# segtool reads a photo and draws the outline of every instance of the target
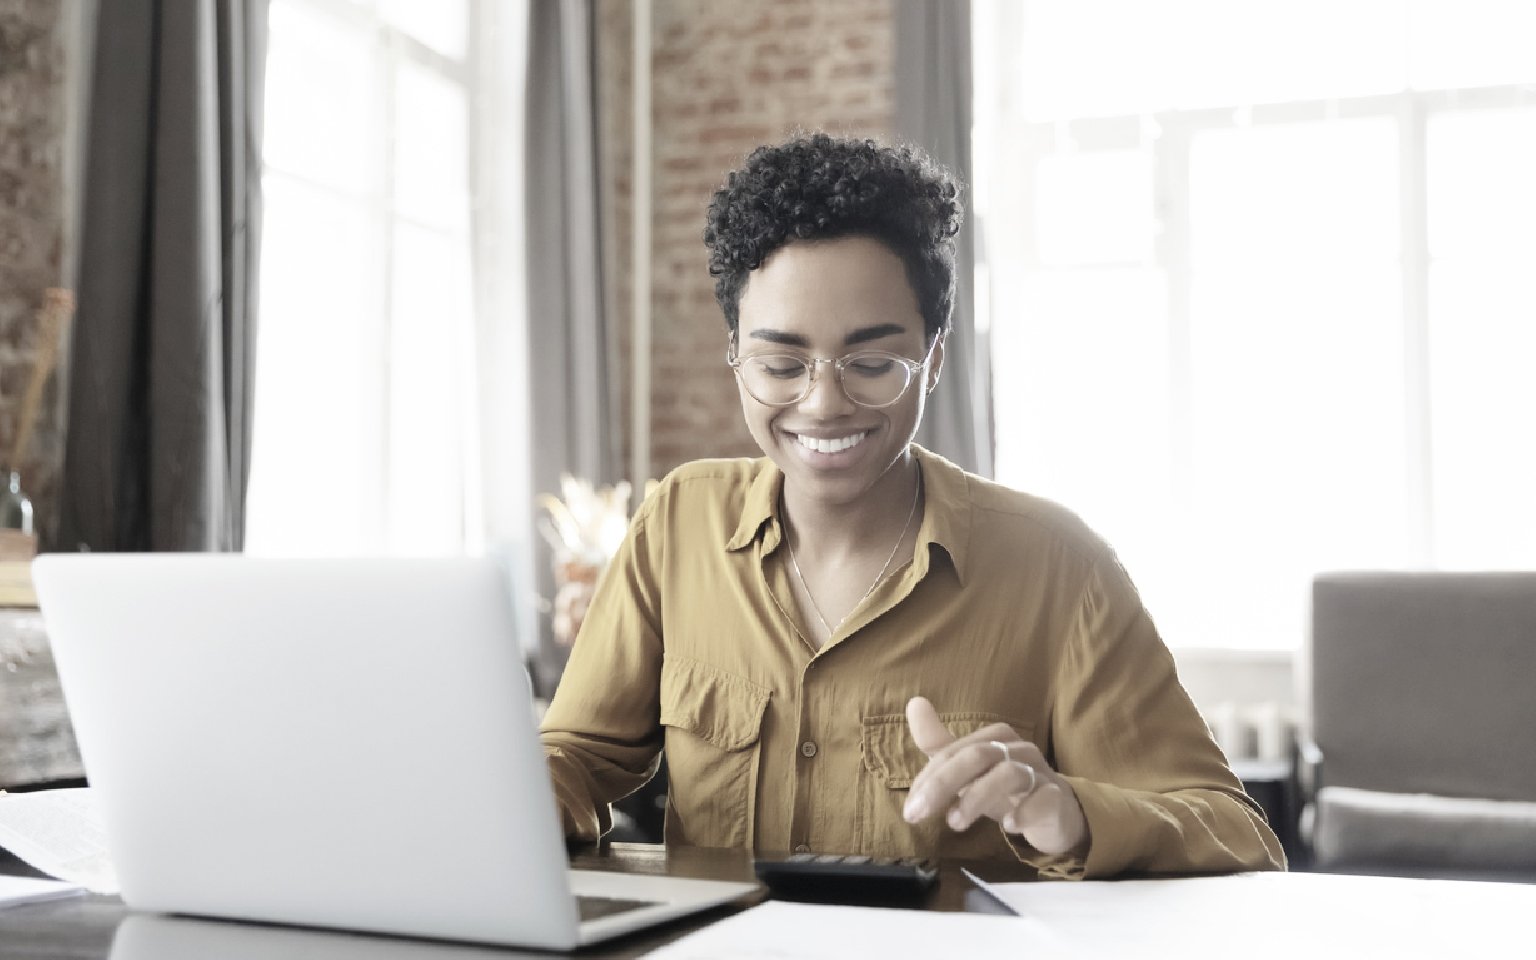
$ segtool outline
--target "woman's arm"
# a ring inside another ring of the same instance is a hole
[[[1125,573],[1107,553],[1092,564],[1056,670],[1049,725],[1038,743],[1027,742],[1001,723],[957,739],[947,732],[926,700],[915,698],[906,711],[913,738],[931,760],[913,783],[905,815],[912,822],[942,815],[952,829],[963,830],[985,816],[997,821],[1016,854],[1050,876],[1101,877],[1130,873],[1193,873],[1285,868],[1284,855],[1258,807],[1245,794],[1176,677],[1173,662]]]
[[[565,833],[572,838],[595,840],[612,825],[609,804],[641,787],[655,772],[662,743],[662,729],[659,722],[659,688],[662,654],[660,593],[642,511],[634,520],[621,547],[601,577],[552,702],[541,725],[541,734]]]

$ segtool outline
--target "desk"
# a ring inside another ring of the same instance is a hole
[[[125,960],[112,955],[112,941],[118,924],[130,914],[117,897],[94,896],[0,909],[0,941],[6,956],[43,956],[56,960]],[[659,845],[618,843],[572,857],[573,868],[681,876],[723,880],[752,880],[751,857],[744,851],[685,848],[670,851]],[[731,906],[584,949],[576,955],[585,958],[634,958],[734,911]],[[923,910],[1001,912],[989,899],[978,893],[960,872],[962,864],[945,864],[938,884]],[[461,957],[556,957],[550,953],[466,948],[407,941],[382,941],[419,947],[399,952],[413,960],[456,960]],[[334,952],[338,958],[350,958],[361,944],[377,949],[380,939],[342,934],[310,934],[305,940],[305,955],[324,960]],[[1026,879],[1032,871],[1028,867],[1011,868],[1006,864],[971,865],[987,880]],[[24,868],[0,852],[0,873],[30,873]],[[300,951],[273,953],[273,960],[284,960]],[[192,960],[166,954],[161,960]],[[253,956],[232,950],[227,955]]]
[[[1008,956],[1031,956],[1031,943],[1054,956],[1085,958],[1220,956],[1230,953],[1281,960],[1314,957],[1428,957],[1529,955],[1528,918],[1536,912],[1536,886],[1301,874],[1269,874],[1163,884],[1039,884],[1015,892],[1022,912],[1019,948]],[[314,960],[478,960],[551,954],[251,925],[130,916],[116,898],[90,897],[0,910],[0,949],[5,955],[70,960],[199,960],[207,957],[284,960],[299,955]],[[575,867],[734,880],[751,876],[747,855],[736,851],[666,850],[648,845],[615,844],[610,850],[573,857]],[[735,911],[724,908],[578,952],[577,957],[634,958]],[[946,864],[926,910],[998,912],[959,872],[960,864]],[[990,881],[1022,880],[1028,869],[990,863],[976,871]],[[126,917],[132,934],[158,933],[156,937],[131,938],[143,953],[114,948],[114,935]]]

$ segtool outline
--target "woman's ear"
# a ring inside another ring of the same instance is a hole
[[[938,334],[931,350],[931,355],[926,376],[925,392],[930,395],[938,384],[942,369],[945,352],[945,333]]]

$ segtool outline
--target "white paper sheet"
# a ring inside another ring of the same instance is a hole
[[[1536,913],[1536,885],[1365,877],[1298,873],[1252,873],[1227,876],[1176,879],[989,884],[988,891],[1071,946],[1075,957],[1135,956],[1139,958],[1239,955],[1249,958],[1294,958],[1298,956],[1377,956],[1441,958],[1506,953],[1512,943],[1529,943],[1523,928]]]
[[[119,885],[107,849],[105,831],[90,788],[72,788],[31,793],[0,795],[0,846],[42,872],[100,893],[116,893]]]
[[[78,895],[84,892],[84,888],[80,885],[58,881],[0,875],[0,908]]]
[[[958,958],[981,960],[1032,956],[1036,950],[1063,947],[1038,921],[1008,916],[805,904],[769,901],[688,935],[647,955],[652,960],[811,960],[890,960],[895,957]]]

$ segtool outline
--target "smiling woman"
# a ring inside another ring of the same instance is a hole
[[[913,151],[816,135],[757,150],[714,198],[706,234],[744,416],[763,458],[689,463],[670,474],[642,504],[589,609],[542,732],[567,835],[592,840],[609,825],[609,803],[642,785],[665,749],[670,779],[666,824],[668,843],[853,854],[1021,860],[1057,876],[1279,868],[1284,859],[1257,806],[1244,794],[1175,676],[1171,660],[1114,553],[1066,509],[973,476],[911,442],[941,371],[953,292],[958,190],[950,176]]]
[[[785,496],[800,501],[806,513],[827,507],[854,512],[875,523],[893,512],[898,518],[916,483],[909,447],[923,412],[926,393],[937,379],[942,360],[942,333],[927,340],[921,313],[901,259],[881,242],[861,235],[789,245],[772,255],[753,275],[741,297],[739,324],[732,341],[743,411],[752,437],[787,477]],[[916,372],[925,375],[923,389],[909,390]],[[835,376],[819,375],[824,363],[832,366]]]

